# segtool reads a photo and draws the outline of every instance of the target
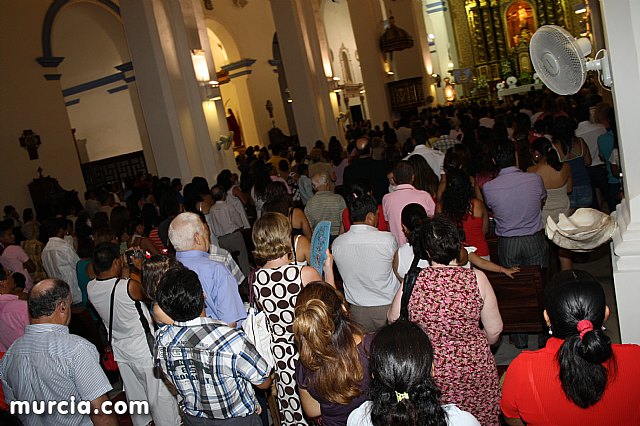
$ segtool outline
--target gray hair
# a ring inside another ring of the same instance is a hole
[[[186,251],[192,249],[195,243],[194,237],[196,233],[203,235],[204,225],[201,219],[196,213],[186,212],[180,214],[174,218],[170,224],[168,234],[170,240],[176,251]]]
[[[329,184],[331,180],[329,176],[326,172],[319,172],[315,174],[314,174],[311,180],[312,180],[312,184],[314,189],[316,189],[321,186]]]

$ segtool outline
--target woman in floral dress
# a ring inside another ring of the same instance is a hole
[[[456,227],[446,218],[439,216],[430,221],[421,229],[412,245],[418,248],[425,259],[430,259],[431,265],[423,269],[418,277],[409,302],[409,319],[421,326],[429,336],[434,346],[434,378],[441,390],[443,404],[456,404],[460,409],[470,412],[484,425],[499,425],[499,402],[501,396],[496,365],[489,346],[497,342],[502,330],[502,323],[494,293],[486,276],[480,271],[457,266],[449,266],[450,262],[456,259],[460,251],[460,239]]]

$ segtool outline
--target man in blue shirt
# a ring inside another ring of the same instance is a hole
[[[208,254],[209,246],[209,229],[196,213],[181,213],[171,223],[169,229],[169,238],[176,251],[176,257],[183,265],[197,274],[203,288],[206,297],[205,302],[206,313],[209,317],[223,321],[233,328],[246,318],[246,311],[238,291],[238,285],[235,279],[224,265],[210,259]]]

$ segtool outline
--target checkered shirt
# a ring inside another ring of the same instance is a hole
[[[230,328],[218,321],[207,317],[201,317],[185,322],[178,322],[160,328],[156,334],[156,361],[176,387],[180,396],[180,405],[184,412],[189,415],[203,418],[224,419],[235,417],[243,417],[253,414],[259,405],[251,384],[260,384],[267,380],[269,373],[267,363],[248,340],[242,331]]]
[[[239,267],[237,263],[233,258],[231,254],[226,250],[222,248],[212,244],[209,250],[209,259],[223,264],[227,268],[231,274],[235,279],[239,285],[242,283],[245,277]]]
[[[453,138],[452,138],[448,135],[442,135],[438,140],[438,141],[433,144],[433,149],[439,150],[440,151],[444,153],[450,148],[459,143],[460,143],[457,139]]]

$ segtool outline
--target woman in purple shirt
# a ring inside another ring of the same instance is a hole
[[[368,360],[368,351],[372,335],[363,335],[359,326],[348,317],[348,309],[345,301],[332,286],[323,282],[318,281],[307,284],[298,295],[293,326],[296,344],[300,355],[295,376],[305,414],[310,418],[321,417],[323,426],[345,425],[349,414],[366,400],[370,379]]]

